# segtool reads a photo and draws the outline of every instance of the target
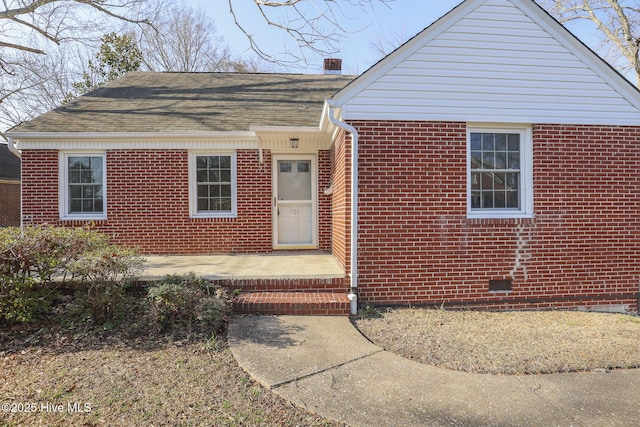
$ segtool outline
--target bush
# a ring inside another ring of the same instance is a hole
[[[133,249],[110,245],[102,234],[97,236],[87,246],[88,250],[69,267],[69,271],[77,281],[79,299],[82,307],[89,312],[94,322],[101,323],[116,319],[123,311],[126,300],[126,289],[137,276],[142,272],[144,260]]]
[[[156,282],[149,288],[147,297],[150,305],[150,314],[153,321],[161,332],[179,328],[193,331],[206,329],[215,332],[219,331],[224,323],[230,310],[229,299],[225,289],[211,284],[204,279],[196,277],[193,272],[186,275],[169,275]]]
[[[29,321],[36,315],[46,310],[55,296],[58,286],[65,282],[75,282],[79,284],[80,295],[86,307],[91,310],[94,320],[101,321],[111,318],[115,307],[120,301],[124,288],[132,277],[141,270],[143,259],[133,251],[110,244],[106,236],[88,228],[62,228],[42,225],[19,228],[8,228],[0,229],[0,318],[9,321]]]

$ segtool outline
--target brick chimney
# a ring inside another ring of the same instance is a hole
[[[342,59],[336,58],[324,58],[324,74],[329,74],[338,75],[342,74]]]

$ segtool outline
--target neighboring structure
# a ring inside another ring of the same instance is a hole
[[[133,245],[150,254],[263,253],[283,249],[329,249],[346,270],[362,301],[372,304],[442,304],[510,308],[600,306],[637,310],[640,274],[640,92],[531,0],[467,0],[356,79],[337,75],[197,74],[134,73],[15,129],[10,135],[23,155],[23,221],[77,226],[90,221],[122,243]]]
[[[0,143],[0,227],[20,226],[20,159],[10,152],[7,145]]]

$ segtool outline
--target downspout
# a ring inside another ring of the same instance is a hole
[[[351,151],[351,223],[350,266],[350,292],[348,296],[351,303],[350,308],[351,315],[355,316],[357,312],[358,271],[358,171],[359,167],[358,156],[359,135],[356,129],[346,123],[341,121],[334,116],[334,112],[337,107],[331,98],[326,101],[329,108],[328,117],[331,123],[351,134],[352,138]]]
[[[15,140],[11,137],[7,136],[6,138],[9,151],[15,155],[20,159],[21,159],[21,153],[17,148],[15,144]],[[22,192],[22,180],[21,178],[20,185],[20,224],[21,228],[24,224],[23,222],[22,207],[22,199],[23,201]],[[21,166],[21,170],[22,172],[22,168]]]

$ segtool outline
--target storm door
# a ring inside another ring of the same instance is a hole
[[[317,247],[316,238],[316,190],[317,186],[316,157],[312,155],[274,155],[273,167],[274,199],[273,208],[274,238],[274,249],[308,249]]]

